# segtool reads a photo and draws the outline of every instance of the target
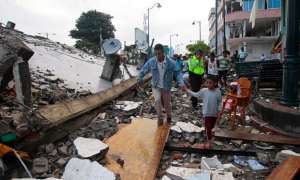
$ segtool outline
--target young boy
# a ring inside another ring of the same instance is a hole
[[[202,148],[209,149],[212,147],[212,129],[214,128],[215,124],[219,125],[220,118],[222,106],[221,107],[222,98],[220,90],[216,88],[216,85],[218,81],[215,77],[211,76],[208,76],[207,79],[206,83],[207,87],[202,89],[198,92],[194,92],[190,90],[187,90],[188,94],[194,97],[200,98],[203,99],[203,104],[202,111],[204,119],[207,139],[207,143],[202,145]]]

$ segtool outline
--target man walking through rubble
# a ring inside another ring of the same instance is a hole
[[[162,102],[165,109],[167,117],[167,122],[170,123],[171,121],[171,90],[173,77],[174,75],[177,82],[183,91],[187,89],[183,81],[182,76],[174,61],[165,55],[163,45],[157,44],[154,48],[155,56],[147,61],[147,62],[143,67],[138,76],[138,85],[142,84],[144,76],[151,71],[152,77],[152,90],[155,101],[155,108],[157,113],[158,119],[158,124],[159,126],[163,124],[162,109]]]

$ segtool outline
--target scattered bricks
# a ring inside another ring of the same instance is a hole
[[[48,169],[49,171],[48,159],[44,157],[40,157],[42,158],[37,158],[33,160],[33,164],[32,169],[33,174],[42,174],[47,173]]]
[[[67,162],[68,161],[64,158],[59,158],[56,162],[57,165],[61,168],[63,168]]]
[[[257,152],[257,157],[259,161],[260,162],[264,165],[266,165],[270,164],[270,160],[271,162],[269,154]]]
[[[51,144],[47,144],[45,147],[45,152],[48,153],[52,153],[55,149],[56,151],[54,144],[50,143]]]
[[[59,148],[58,146],[58,152],[64,155],[68,155],[68,146],[67,146],[63,144],[63,146],[62,144]]]
[[[105,129],[109,127],[109,124],[104,122],[106,121],[104,120],[96,120],[92,122],[89,126],[92,130],[97,131],[97,130],[101,130]]]

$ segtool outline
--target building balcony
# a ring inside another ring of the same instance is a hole
[[[259,42],[263,41],[268,42],[272,42],[278,38],[278,36],[259,36],[255,37],[248,37],[234,38],[230,38],[229,37],[228,42],[233,44],[243,42]]]
[[[257,10],[257,13],[256,18],[259,19],[272,19],[272,18],[276,19],[280,18],[281,14],[281,13],[280,9],[269,9],[265,10]],[[226,15],[225,17],[225,21],[228,22],[240,21],[245,20],[249,20],[251,12],[241,11],[237,11]]]

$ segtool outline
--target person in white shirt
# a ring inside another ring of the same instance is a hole
[[[217,62],[215,56],[216,55],[212,52],[211,54],[210,52],[210,58],[208,59],[207,66],[207,75],[214,76],[216,78],[218,78],[218,71]]]

